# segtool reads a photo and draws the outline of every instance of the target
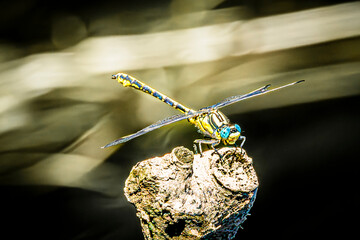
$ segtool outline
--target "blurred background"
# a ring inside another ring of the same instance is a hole
[[[104,145],[121,136],[132,133],[156,121],[178,113],[173,109],[148,95],[123,87],[110,78],[119,71],[128,73],[187,106],[196,109],[214,104],[229,96],[246,93],[269,83],[276,86],[302,79],[307,81],[303,84],[235,104],[221,110],[232,120],[241,126],[247,138],[245,149],[252,158],[260,180],[258,196],[249,218],[238,233],[236,239],[271,237],[283,239],[326,237],[349,237],[356,233],[359,206],[357,173],[358,169],[360,81],[360,3],[356,1],[318,0],[307,1],[283,0],[169,0],[73,1],[14,0],[0,2],[0,203],[2,239],[21,239],[25,237],[39,239],[143,239],[135,208],[127,202],[123,194],[124,183],[132,167],[139,161],[170,152],[174,147],[182,145],[191,149],[193,140],[200,137],[194,128],[185,121],[162,128],[117,147],[99,149]]]

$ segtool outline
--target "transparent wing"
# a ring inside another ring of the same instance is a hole
[[[220,102],[211,106],[200,109],[201,110],[214,109],[218,109],[243,100],[260,95],[264,94],[281,89],[287,87],[292,86],[299,83],[304,82],[304,80],[300,80],[300,81],[295,82],[278,87],[273,89],[269,89],[269,88],[271,85],[269,84],[265,86],[255,90],[247,94],[234,96],[227,98]]]
[[[102,148],[106,148],[112,146],[122,143],[126,142],[132,139],[142,135],[159,128],[169,124],[177,122],[186,119],[196,116],[204,112],[202,111],[197,111],[184,115],[175,115],[159,121],[137,132],[133,134],[128,135],[118,139],[102,147]]]

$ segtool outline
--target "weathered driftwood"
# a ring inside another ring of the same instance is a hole
[[[145,239],[232,239],[236,234],[241,224],[245,221],[255,199],[258,186],[258,179],[252,164],[252,159],[246,155],[244,150],[233,148],[224,148],[217,150],[223,155],[222,159],[213,151],[205,151],[202,157],[183,147],[176,147],[172,152],[161,157],[157,157],[139,162],[132,170],[126,182],[125,189],[126,198],[137,207],[137,215],[140,219]]]

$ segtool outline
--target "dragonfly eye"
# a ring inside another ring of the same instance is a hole
[[[227,127],[223,127],[220,132],[220,134],[221,138],[226,139],[229,137],[230,133],[230,127],[226,126]]]
[[[241,127],[237,124],[235,124],[235,129],[236,127],[237,131],[241,133]]]

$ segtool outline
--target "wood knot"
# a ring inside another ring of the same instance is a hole
[[[191,168],[194,158],[194,153],[188,149],[182,146],[174,148],[171,155],[173,156],[172,161],[173,163],[174,161],[175,165],[181,168]]]

